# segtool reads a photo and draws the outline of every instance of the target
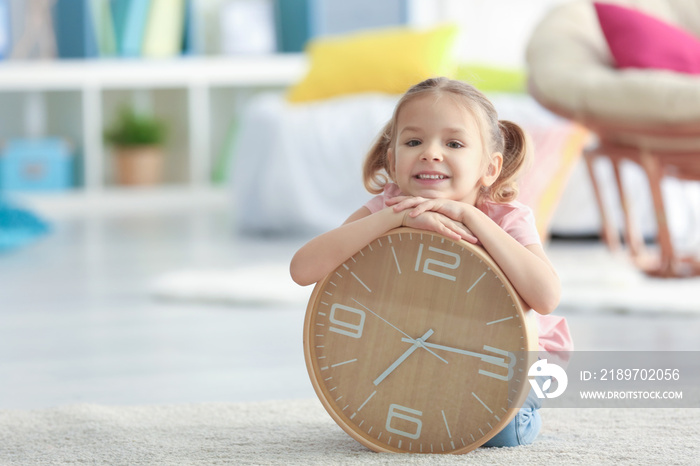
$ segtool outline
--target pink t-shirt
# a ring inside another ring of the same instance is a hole
[[[481,202],[477,207],[520,243],[524,246],[535,244],[542,244],[537,230],[533,213],[529,207],[516,201],[509,203],[497,203],[490,201]],[[573,343],[565,317],[550,315],[543,315],[535,312],[535,318],[538,328],[540,350],[548,352],[573,351]],[[373,213],[387,207],[386,201],[391,198],[402,194],[396,184],[391,183],[386,185],[383,193],[374,197],[364,205]]]

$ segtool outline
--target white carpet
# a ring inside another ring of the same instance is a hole
[[[556,243],[548,248],[548,253],[560,276],[562,283],[562,295],[560,309],[566,310],[570,309],[593,310],[605,312],[700,313],[700,300],[696,297],[700,286],[700,278],[686,279],[655,279],[646,276],[634,267],[625,253],[611,254],[601,243]],[[287,263],[269,263],[260,266],[225,269],[186,269],[173,271],[157,278],[152,284],[150,293],[157,298],[180,301],[212,302],[236,305],[253,304],[258,305],[292,304],[297,308],[304,308],[313,287],[300,287],[293,283],[289,275]]]
[[[612,253],[599,243],[584,244],[577,246],[553,244],[548,250],[548,254],[561,279],[562,287],[561,309],[572,309],[596,310],[606,312],[631,312],[696,314],[700,313],[700,301],[697,294],[700,289],[700,277],[693,278],[666,279],[649,277],[634,267],[631,260],[625,251]]]
[[[167,300],[218,303],[226,303],[236,305],[270,305],[308,302],[313,287],[302,287],[295,284],[290,277],[288,263],[271,263],[262,265],[227,269],[185,269],[172,271],[157,278],[151,285],[151,293],[154,297]]]
[[[194,464],[319,465],[339,464],[428,465],[475,464],[486,465],[519,464],[554,465],[595,464],[697,464],[697,445],[700,440],[700,417],[695,409],[542,409],[544,427],[537,441],[531,446],[500,449],[480,449],[463,456],[377,454],[368,450],[345,434],[330,418],[317,400],[302,400],[235,404],[230,403],[129,407],[83,405],[28,411],[0,411],[0,465],[102,464],[117,465],[161,464],[168,465]]]

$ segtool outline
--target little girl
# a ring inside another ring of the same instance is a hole
[[[378,195],[350,216],[343,225],[311,240],[296,253],[290,265],[291,277],[301,286],[317,282],[377,237],[390,230],[402,226],[431,230],[456,240],[461,239],[482,245],[501,268],[524,301],[538,313],[540,349],[551,350],[571,349],[570,339],[564,319],[548,316],[558,304],[560,296],[559,279],[542,247],[530,209],[514,200],[517,195],[517,178],[529,156],[526,134],[517,124],[500,120],[492,103],[474,87],[463,82],[433,77],[414,86],[399,101],[392,117],[369,152],[364,164],[364,184],[369,191]],[[511,446],[531,443],[538,434],[541,424],[538,399],[531,395],[510,424],[486,444],[492,446]]]

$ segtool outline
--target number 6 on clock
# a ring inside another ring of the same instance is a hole
[[[387,431],[413,439],[417,439],[420,437],[422,426],[422,422],[419,418],[410,416],[399,411],[403,411],[414,415],[421,416],[423,412],[392,403],[389,408],[386,424]],[[416,429],[414,433],[403,431],[391,426],[392,420],[394,418],[407,421],[415,425]]]

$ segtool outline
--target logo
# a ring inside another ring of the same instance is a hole
[[[564,369],[557,365],[552,363],[547,363],[547,359],[542,359],[533,364],[528,371],[529,381],[537,397],[541,399],[546,398],[555,398],[561,395],[566,389],[568,382],[568,378]],[[552,378],[556,379],[557,385],[556,390],[550,393],[547,391],[551,388],[552,382]],[[537,379],[539,377],[547,377],[541,388]]]

